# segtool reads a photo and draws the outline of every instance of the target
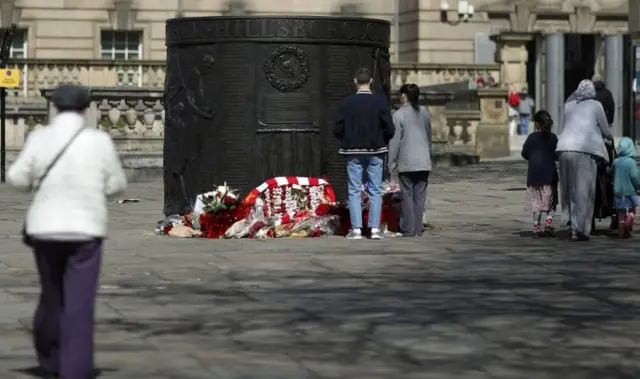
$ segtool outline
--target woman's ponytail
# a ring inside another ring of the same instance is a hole
[[[404,84],[400,89],[400,93],[405,95],[407,99],[409,104],[411,105],[414,110],[419,111],[420,109],[419,98],[420,100],[420,91],[419,87],[415,84]]]

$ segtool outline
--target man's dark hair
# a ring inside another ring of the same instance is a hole
[[[355,75],[355,79],[357,83],[357,84],[361,85],[368,84],[370,83],[372,79],[372,75],[369,69],[365,68],[361,68],[356,71]]]

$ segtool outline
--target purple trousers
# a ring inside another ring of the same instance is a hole
[[[57,374],[63,379],[89,379],[94,373],[94,324],[95,304],[100,267],[102,240],[96,240],[72,242],[37,240],[34,245],[34,251],[41,287],[39,302],[34,319],[34,344],[40,366],[48,373]]]

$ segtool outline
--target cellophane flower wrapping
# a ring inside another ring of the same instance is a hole
[[[264,214],[264,204],[263,200],[259,198],[256,201],[248,216],[245,218],[235,222],[232,226],[228,228],[224,235],[225,238],[242,238],[249,237],[255,234],[267,225]]]

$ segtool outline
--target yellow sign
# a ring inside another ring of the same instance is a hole
[[[0,88],[18,88],[20,85],[21,72],[17,69],[0,69]]]

